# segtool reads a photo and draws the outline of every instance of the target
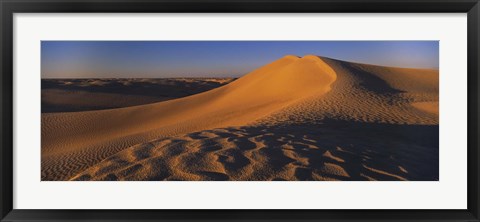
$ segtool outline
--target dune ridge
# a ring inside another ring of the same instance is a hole
[[[438,179],[438,144],[421,142],[423,139],[411,134],[421,132],[434,141],[438,133],[438,113],[426,111],[414,105],[419,103],[438,104],[438,71],[384,67],[352,63],[311,55],[303,57],[287,56],[254,71],[224,86],[202,93],[178,99],[153,104],[108,110],[68,113],[42,114],[42,180],[376,180]],[[368,147],[369,136],[375,139],[377,135],[391,138],[387,142],[369,141],[374,147]],[[372,129],[367,132],[357,132],[363,129]],[[404,129],[395,125],[409,125]],[[395,132],[384,131],[393,127]]]

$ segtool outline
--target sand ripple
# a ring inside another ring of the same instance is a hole
[[[283,127],[244,127],[207,130],[159,140],[133,146],[109,157],[72,178],[72,180],[234,180],[393,180],[438,180],[438,144],[433,140],[425,140],[425,138],[435,138],[438,130],[437,126],[375,124],[361,123],[353,125],[347,122],[328,121],[316,127],[302,125]],[[386,129],[393,130],[397,133],[385,132]],[[385,139],[378,140],[379,136]]]

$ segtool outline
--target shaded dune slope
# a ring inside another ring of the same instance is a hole
[[[72,113],[42,114],[42,180],[285,180],[438,180],[438,71],[384,67],[352,63],[315,56],[296,57],[286,56],[220,88],[180,99],[147,105],[109,110]]]

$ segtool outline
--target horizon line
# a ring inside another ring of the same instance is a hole
[[[218,79],[227,78],[239,78],[265,65],[270,64],[267,63],[248,72],[237,76],[223,77],[210,77],[206,76],[202,77],[160,77],[118,77],[72,77],[46,78],[41,77],[41,79],[127,79],[131,78],[138,79],[170,79],[193,78],[198,78],[196,79],[205,78],[214,78]],[[303,56],[299,56],[294,54],[287,54],[271,62],[276,61],[287,56],[294,56],[300,58],[307,56],[315,56],[328,59],[351,63],[363,65],[377,66],[382,67],[394,68],[409,69],[430,70],[434,70],[439,71],[439,67],[423,68],[409,67],[393,66],[379,65],[381,64],[366,63],[353,60],[344,60],[337,58],[330,57],[313,54],[304,54]]]

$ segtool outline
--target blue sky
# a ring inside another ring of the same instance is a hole
[[[41,62],[42,78],[153,78],[176,77],[238,77],[288,54],[300,56],[311,54],[349,61],[389,66],[417,68],[430,68],[439,69],[439,41],[434,41],[41,41]]]

